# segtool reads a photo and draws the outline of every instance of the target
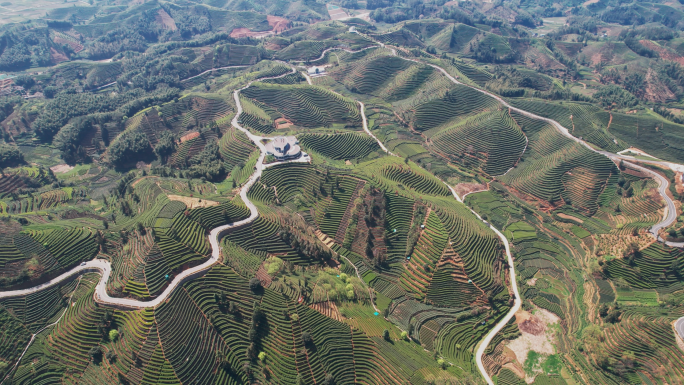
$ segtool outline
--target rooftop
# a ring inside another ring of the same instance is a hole
[[[301,149],[298,141],[296,137],[292,136],[279,136],[270,141],[265,145],[267,154],[274,155],[277,159],[281,160],[286,159],[291,159],[298,158],[301,154]]]

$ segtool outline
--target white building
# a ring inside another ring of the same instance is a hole
[[[273,155],[278,161],[298,159],[302,154],[297,138],[293,136],[280,136],[276,137],[265,145],[267,155]]]
[[[323,76],[327,75],[325,67],[321,66],[314,66],[307,69],[307,74],[312,77]]]

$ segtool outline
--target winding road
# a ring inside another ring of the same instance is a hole
[[[663,220],[651,228],[650,233],[657,240],[673,247],[684,247],[684,243],[669,242],[662,239],[659,235],[660,230],[671,225],[676,219],[676,210],[673,200],[666,195],[669,185],[669,181],[656,172],[628,161],[636,159],[631,157],[597,150],[584,141],[570,134],[569,130],[556,121],[529,112],[512,106],[499,96],[473,86],[460,82],[441,67],[430,63],[426,63],[419,60],[405,58],[397,54],[395,48],[387,47],[381,43],[377,42],[381,47],[390,49],[393,55],[408,61],[430,66],[438,70],[455,84],[465,86],[492,97],[511,110],[536,120],[540,120],[548,123],[555,127],[562,135],[584,146],[591,151],[601,154],[616,162],[622,160],[631,168],[651,175],[659,184],[659,193],[666,202],[666,209]],[[475,211],[469,208],[473,213],[496,233],[505,245],[509,268],[511,288],[515,296],[514,305],[503,319],[498,322],[479,344],[476,353],[476,362],[481,373],[489,385],[495,385],[484,366],[482,359],[487,347],[494,337],[514,316],[521,307],[522,301],[518,290],[514,262],[510,252],[509,242],[501,232],[479,216]],[[684,316],[675,322],[675,329],[684,340]],[[464,203],[452,187],[447,185],[457,200]],[[671,164],[664,162],[653,162],[649,162],[672,168]],[[684,167],[676,164],[674,166]]]
[[[209,235],[209,239],[212,251],[209,259],[201,264],[186,270],[176,276],[159,296],[149,301],[143,301],[126,298],[118,298],[112,297],[107,293],[106,284],[112,272],[111,262],[103,259],[95,259],[82,264],[45,283],[26,289],[0,292],[0,298],[23,296],[34,293],[60,283],[74,276],[89,272],[96,272],[101,274],[102,276],[95,289],[95,298],[98,303],[120,308],[133,309],[156,307],[167,299],[179,285],[187,280],[201,275],[218,262],[221,253],[219,244],[222,234],[229,230],[244,226],[254,221],[259,215],[256,207],[247,196],[249,189],[261,176],[263,170],[274,165],[297,162],[308,162],[308,154],[304,153],[296,160],[263,164],[266,152],[262,139],[268,138],[252,134],[249,130],[241,126],[238,119],[243,110],[239,98],[239,93],[254,82],[283,77],[296,72],[294,67],[292,71],[281,75],[253,80],[241,89],[235,90],[233,95],[237,108],[237,112],[231,123],[235,127],[243,132],[254,142],[261,152],[256,164],[254,173],[241,189],[240,197],[250,211],[250,216],[246,219],[214,228]]]
[[[0,292],[0,298],[22,296],[36,292],[57,284],[76,275],[88,272],[99,272],[102,276],[96,287],[95,300],[100,303],[120,308],[135,309],[155,307],[167,300],[176,288],[187,280],[202,275],[212,266],[218,262],[220,255],[219,241],[224,232],[252,223],[258,216],[257,208],[247,197],[249,189],[261,177],[262,171],[271,165],[295,162],[308,162],[308,158],[305,154],[295,161],[273,163],[268,165],[263,164],[266,152],[262,141],[265,137],[255,135],[240,125],[238,118],[242,112],[242,106],[239,99],[239,93],[254,82],[283,77],[295,72],[296,68],[292,67],[292,72],[277,76],[253,80],[241,89],[235,90],[233,95],[237,108],[237,112],[231,123],[235,127],[245,133],[257,146],[261,152],[255,167],[255,171],[240,192],[240,196],[250,211],[250,216],[243,220],[215,228],[209,233],[209,239],[212,250],[211,256],[206,262],[184,271],[176,277],[157,298],[147,301],[110,297],[106,291],[106,284],[112,272],[111,263],[105,260],[97,259],[86,262],[47,282],[28,289]],[[615,161],[623,160],[632,168],[650,174],[659,184],[659,192],[667,204],[665,218],[651,229],[651,233],[658,241],[663,241],[658,234],[661,229],[670,225],[677,218],[674,203],[666,194],[670,182],[655,172],[630,162],[635,159],[630,157],[597,150],[582,140],[571,135],[568,130],[556,121],[513,107],[500,97],[484,90],[460,82],[440,66],[398,56],[395,48],[387,47],[394,55],[408,61],[430,66],[438,70],[454,83],[468,87],[488,95],[512,110],[531,118],[544,121],[552,125],[563,135],[593,151],[606,156]],[[515,297],[513,307],[494,327],[478,345],[476,356],[477,366],[488,384],[495,385],[481,361],[487,347],[494,337],[514,316],[521,306],[522,301],[518,290],[514,263],[510,250],[509,242],[501,232],[479,216],[474,210],[470,209],[472,213],[494,232],[501,240],[505,247],[508,263],[512,291]],[[376,140],[382,149],[388,154],[393,155],[384,145],[368,128],[364,104],[358,100],[360,106],[364,131]],[[352,53],[378,47],[372,46],[356,51],[339,48],[330,48],[324,51],[321,56],[313,61],[322,59],[328,51],[341,50]],[[675,322],[675,329],[684,339],[684,317]],[[447,185],[458,202],[464,203],[452,187]],[[684,247],[684,243],[664,242],[670,246]],[[205,73],[224,68],[216,68],[193,77],[201,76]],[[381,47],[385,48],[384,44],[376,42]]]

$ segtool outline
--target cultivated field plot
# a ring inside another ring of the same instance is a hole
[[[76,0],[13,0],[0,3],[0,24],[13,23],[17,23],[34,19],[38,19],[44,16],[52,10],[60,8],[73,7],[73,6],[91,8],[90,4],[86,1]]]
[[[0,118],[0,376],[7,384],[443,384],[492,382],[501,385],[640,384],[684,384],[683,346],[672,326],[684,313],[684,250],[671,246],[684,239],[682,166],[657,161],[683,162],[684,38],[680,37],[684,8],[679,2],[587,2],[541,9],[538,2],[346,2],[331,4],[312,1],[0,0]],[[289,136],[307,155],[287,161],[261,150],[276,136]],[[676,213],[659,234],[667,242],[656,242],[651,232],[673,203]]]

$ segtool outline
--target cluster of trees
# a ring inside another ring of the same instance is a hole
[[[616,106],[620,108],[634,107],[638,104],[638,100],[635,96],[618,85],[610,84],[599,89],[593,96],[593,97],[601,102],[603,106],[608,107]]]
[[[443,19],[471,26],[475,26],[477,24],[486,25],[495,28],[501,27],[504,23],[502,19],[488,17],[480,12],[480,10],[472,3],[459,3],[454,5],[444,6],[436,16]]]
[[[486,63],[514,63],[520,59],[520,53],[517,51],[512,51],[508,53],[503,55],[499,55],[495,47],[490,47],[486,45],[480,44],[480,42],[476,42],[474,46],[471,42],[470,51],[472,52],[472,56],[479,62]]]
[[[684,117],[675,115],[667,109],[659,106],[658,105],[654,105],[652,110],[667,119],[676,123],[684,125]]]
[[[17,71],[29,68],[33,63],[37,66],[45,66],[51,64],[50,48],[55,44],[50,40],[48,28],[30,28],[22,25],[14,27],[12,30],[0,34],[0,70],[7,71]]]
[[[419,203],[416,207],[412,224],[409,230],[408,234],[407,247],[405,257],[407,257],[411,255],[421,233],[421,226],[425,218],[426,212],[426,205]]]
[[[605,347],[605,334],[599,325],[590,325],[583,330],[582,335],[582,340],[583,344],[579,346],[579,351],[586,351],[593,359],[596,365],[603,369],[608,370],[627,380],[629,373],[633,373],[637,365],[635,353],[629,350],[623,351],[619,359],[612,357]],[[598,311],[605,312],[607,318],[614,312],[619,312],[617,303],[610,310],[604,303]]]
[[[203,177],[210,181],[217,181],[224,177],[228,170],[219,153],[219,147],[216,140],[211,140],[201,152],[190,158],[189,162],[188,175],[192,178],[201,178]]]
[[[83,138],[86,134],[96,129],[96,125],[105,126],[103,125],[114,120],[122,126],[121,116],[113,113],[104,113],[102,114],[97,114],[76,118],[61,128],[54,138],[53,143],[62,153],[62,158],[67,163],[72,165],[78,163],[86,163],[90,161],[90,158],[82,144]],[[94,137],[93,139],[96,149],[99,149],[100,143],[100,138]],[[102,136],[106,144],[109,138],[104,138],[103,134]]]
[[[144,132],[136,129],[126,131],[113,142],[109,148],[109,160],[112,165],[118,168],[122,168],[134,164],[139,161],[151,161],[153,157],[153,152],[148,139]]]
[[[12,146],[4,144],[0,144],[0,168],[11,167],[15,167],[25,162],[23,155],[17,147]]]
[[[659,80],[663,82],[676,96],[680,98],[684,96],[684,70],[680,64],[675,62],[664,61],[655,66],[655,70],[658,75]]]
[[[628,48],[629,48],[637,54],[644,57],[653,58],[659,57],[658,53],[642,45],[637,38],[631,35],[627,35],[624,40],[624,41]]]
[[[543,24],[543,21],[539,20],[536,19],[529,14],[522,12],[524,13],[519,13],[515,16],[514,23],[517,24],[530,28],[536,28],[538,25]]]
[[[287,226],[283,226],[278,234],[281,239],[302,255],[324,262],[330,260],[332,257],[332,253],[318,242],[309,239],[294,231]]]
[[[629,198],[633,196],[634,192],[634,190],[631,182],[622,177],[621,177],[619,178],[618,179],[618,187],[616,191],[617,194],[622,196],[626,198]]]
[[[371,10],[375,10],[381,8],[389,7],[393,6],[396,0],[368,0],[366,5],[366,9]]]
[[[110,58],[119,53],[127,51],[144,52],[151,43],[167,41],[177,37],[187,39],[194,36],[211,32],[212,26],[207,10],[203,7],[192,7],[186,8],[173,5],[165,5],[161,7],[174,19],[177,29],[173,31],[157,23],[156,18],[160,8],[151,9],[141,13],[137,18],[122,27],[109,31],[105,34],[96,38],[93,42],[87,45],[87,49],[82,55],[94,60]]]
[[[140,98],[145,96],[144,90],[136,89],[115,96],[85,93],[77,93],[72,90],[67,90],[60,93],[53,99],[46,103],[37,119],[33,122],[32,126],[36,134],[44,140],[51,140],[56,133],[73,118],[86,115],[105,112],[111,112],[135,99]]]
[[[260,308],[259,304],[255,300],[253,308],[251,324],[250,329],[248,333],[248,337],[250,344],[247,349],[246,355],[249,360],[256,360],[258,353],[258,346],[260,342],[262,325],[266,324],[266,313]]]
[[[203,34],[212,31],[212,26],[208,10],[204,7],[200,6],[195,6],[187,8],[167,4],[163,7],[168,14],[173,18],[179,33],[181,37],[186,39],[199,34]]]
[[[623,25],[641,25],[647,22],[642,10],[641,12],[636,6],[616,6],[618,7],[611,8],[603,12],[601,16],[601,20],[607,23],[615,23]]]

